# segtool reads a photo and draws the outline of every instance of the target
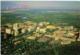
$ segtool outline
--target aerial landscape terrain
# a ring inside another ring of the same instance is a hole
[[[2,2],[1,7],[1,28],[0,26],[1,30],[0,29],[1,33],[1,54],[4,55],[80,55],[80,10],[79,5],[80,7],[80,2],[57,2],[59,1],[55,2],[56,1],[50,2],[46,2],[48,1],[42,2],[37,2],[39,1],[33,2],[28,2],[30,1],[22,2],[18,2],[4,1],[6,2]]]

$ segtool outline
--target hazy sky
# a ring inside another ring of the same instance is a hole
[[[24,9],[69,9],[76,10],[80,10],[80,2],[78,1],[3,1],[5,2],[1,2],[1,8],[4,9],[2,8],[7,9],[14,9],[12,8],[17,9],[17,8]]]

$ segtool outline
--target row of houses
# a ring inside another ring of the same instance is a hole
[[[63,42],[63,40],[65,41],[65,40],[69,40],[70,39],[72,41],[75,40],[76,36],[75,36],[76,30],[78,29],[73,27],[73,26],[64,26],[64,27],[58,26],[56,24],[52,24],[48,22],[40,22],[40,23],[36,23],[36,22],[28,21],[23,23],[15,23],[11,25],[11,24],[6,24],[6,26],[3,27],[1,27],[1,31],[2,33],[11,34],[11,35],[15,36],[15,37],[21,34],[26,32],[27,33],[27,32],[30,32],[33,31],[32,34],[30,34],[26,37],[26,39],[35,40],[35,39],[38,39],[38,41],[41,41],[39,40],[40,39],[42,38],[45,41],[45,38],[47,39],[51,38],[55,40],[61,40]],[[46,37],[45,36],[46,36]],[[45,38],[44,38],[45,37]],[[48,37],[48,38],[47,37]],[[70,38],[71,38],[71,39]]]

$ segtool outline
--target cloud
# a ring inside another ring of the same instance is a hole
[[[14,8],[29,9],[69,9],[80,10],[80,2],[76,1],[14,1],[8,2],[10,1],[6,2],[8,1],[4,2],[2,2],[1,8],[7,8],[5,7]]]

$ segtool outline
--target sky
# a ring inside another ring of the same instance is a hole
[[[78,1],[2,1],[1,4],[1,9],[65,9],[76,10],[80,10],[80,2]]]

